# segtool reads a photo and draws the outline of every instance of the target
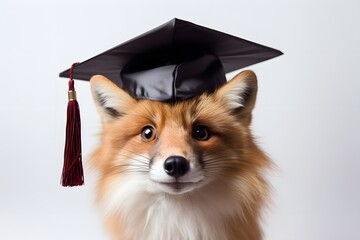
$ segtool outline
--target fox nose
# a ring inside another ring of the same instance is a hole
[[[189,171],[190,167],[189,163],[184,157],[180,156],[170,156],[165,160],[164,165],[165,172],[169,175],[177,178],[182,176],[186,174]]]

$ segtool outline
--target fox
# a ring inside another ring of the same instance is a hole
[[[100,142],[90,158],[91,164],[98,174],[96,189],[96,201],[111,239],[116,240],[259,240],[263,238],[261,226],[262,213],[269,197],[269,186],[264,172],[271,167],[271,161],[256,143],[251,131],[252,112],[255,105],[258,87],[257,78],[252,70],[244,70],[212,92],[207,92],[192,98],[175,102],[162,102],[146,99],[136,99],[103,75],[94,75],[90,81],[92,95],[101,120]]]

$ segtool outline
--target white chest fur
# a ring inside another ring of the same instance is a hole
[[[113,185],[113,191],[109,190],[106,203],[108,213],[118,212],[121,217],[121,221],[126,224],[125,234],[129,239],[138,240],[217,240],[225,240],[229,239],[226,224],[232,216],[241,214],[234,209],[239,209],[239,201],[231,202],[231,197],[222,195],[218,193],[216,188],[198,190],[189,194],[175,195],[171,195],[163,193],[151,193],[144,181],[130,176],[123,185],[125,178],[118,184]]]

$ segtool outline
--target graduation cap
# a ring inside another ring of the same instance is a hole
[[[281,55],[281,51],[224,33],[175,18],[175,19],[85,61],[75,65],[71,68],[60,73],[60,77],[70,78],[69,87],[69,102],[73,107],[68,106],[68,124],[69,122],[69,108],[70,114],[74,113],[74,117],[80,119],[74,112],[78,108],[73,83],[73,79],[89,81],[92,76],[99,74],[105,76],[136,99],[147,99],[165,102],[174,102],[188,99],[200,95],[205,92],[212,92],[226,82],[225,74]],[[74,144],[67,138],[65,153],[65,161],[62,178],[62,186],[83,185],[82,168],[73,166],[81,165],[81,154],[78,149],[74,150]],[[68,130],[74,134],[80,137],[80,130]],[[73,155],[72,159],[66,159],[69,155]],[[71,120],[71,126],[75,126]]]

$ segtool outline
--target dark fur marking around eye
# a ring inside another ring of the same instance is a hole
[[[113,117],[119,117],[123,115],[124,114],[111,107],[106,106],[107,101],[107,97],[102,94],[98,92],[96,93],[98,101],[103,108],[104,108],[107,113]]]

